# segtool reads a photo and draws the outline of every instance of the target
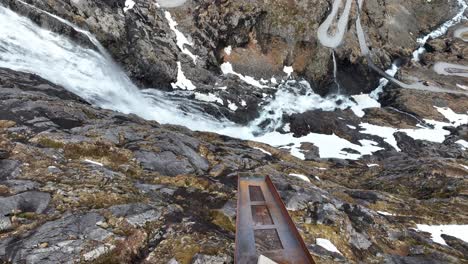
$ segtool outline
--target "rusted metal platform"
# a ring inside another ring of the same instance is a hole
[[[238,186],[237,218],[236,223],[236,241],[235,264],[257,264],[259,256],[262,255],[280,264],[311,264],[315,263],[310,254],[288,213],[279,195],[270,178],[261,176],[262,177],[239,177]]]

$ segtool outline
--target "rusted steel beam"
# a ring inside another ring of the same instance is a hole
[[[280,264],[313,264],[315,263],[311,256],[296,227],[289,215],[286,208],[270,178],[261,176],[262,177],[239,177],[238,182],[238,197],[237,206],[235,264],[257,264],[260,255],[262,255]]]

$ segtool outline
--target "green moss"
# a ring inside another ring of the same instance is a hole
[[[57,149],[65,147],[64,146],[64,144],[60,142],[53,140],[49,138],[47,138],[43,137],[45,138],[41,138],[36,142],[41,146],[47,148],[53,148]]]
[[[64,145],[64,151],[65,157],[69,159],[78,159],[87,158],[96,160],[104,163],[113,169],[118,170],[119,166],[123,164],[128,163],[130,159],[129,154],[116,148],[101,142],[97,142],[92,144],[88,143],[74,144]]]
[[[225,230],[232,232],[235,232],[236,230],[235,223],[227,216],[218,210],[213,210],[210,212],[210,216],[212,219],[212,223],[213,223]]]
[[[29,212],[23,212],[25,213],[20,213],[16,216],[19,218],[21,218],[33,220],[38,219],[39,216],[35,213]]]

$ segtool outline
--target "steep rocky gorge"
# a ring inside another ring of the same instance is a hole
[[[419,225],[456,225],[466,229],[468,222],[468,145],[461,144],[468,141],[468,102],[466,94],[403,89],[394,84],[387,85],[379,97],[380,107],[365,108],[361,117],[349,106],[326,112],[322,108],[281,114],[283,125],[277,130],[300,138],[309,135],[334,135],[351,143],[343,146],[327,145],[331,149],[338,147],[350,159],[322,158],[324,149],[319,143],[301,142],[299,148],[305,159],[298,158],[287,145],[278,147],[207,132],[196,132],[182,126],[160,123],[129,114],[103,109],[70,92],[67,88],[32,73],[0,67],[0,263],[233,263],[237,176],[268,175],[272,178],[309,249],[317,263],[463,263],[468,259],[468,242],[454,235],[443,234],[438,240]],[[307,80],[315,93],[325,95],[335,91],[332,51],[319,43],[316,32],[331,8],[332,1],[299,0],[247,1],[136,1],[135,6],[124,12],[125,0],[81,1],[64,0],[38,1],[0,0],[1,4],[83,47],[100,51],[85,33],[43,12],[57,15],[92,33],[140,89],[152,87],[170,93],[185,89],[176,85],[181,71],[196,88],[194,94],[174,94],[200,104],[208,114],[244,125],[262,114],[262,107],[268,107],[266,99],[278,97],[286,79]],[[419,61],[411,60],[412,53],[420,45],[416,40],[454,17],[460,9],[457,1],[415,1],[381,0],[364,2],[361,16],[373,62],[385,70],[398,58],[401,68],[395,77],[407,83],[419,82],[440,84],[451,91],[464,91],[468,85],[466,76],[437,74],[432,67],[440,61],[467,66],[468,47],[454,32],[467,26],[466,19],[451,28],[439,38],[428,40]],[[368,68],[366,58],[362,56],[354,23],[350,22],[344,41],[334,52],[337,62],[337,79],[347,94],[369,93],[379,85],[380,76]],[[267,80],[262,87],[231,74],[223,74],[222,64],[229,61],[237,74]],[[181,47],[166,12],[192,44]],[[367,154],[346,146],[350,144],[361,146],[373,141],[379,149]],[[439,140],[418,139],[413,133],[420,128]],[[200,94],[215,94],[221,100],[210,104],[200,99]],[[332,241],[339,253],[320,245],[319,238]],[[301,97],[310,93],[306,86],[290,86]],[[295,72],[290,76],[282,70],[291,65]],[[268,127],[274,120],[268,119],[258,127]],[[358,15],[353,7],[351,20]],[[0,52],[5,43],[0,37]],[[382,135],[391,128],[390,136]]]

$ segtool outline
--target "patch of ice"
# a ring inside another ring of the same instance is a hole
[[[321,238],[317,238],[316,240],[316,244],[331,252],[336,252],[334,253],[342,254],[336,247],[332,242],[327,239]]]
[[[278,83],[276,79],[277,78],[272,77],[270,81],[272,84],[277,84]]]
[[[165,16],[168,21],[170,29],[175,33],[176,37],[176,41],[177,45],[182,52],[192,58],[193,61],[196,65],[197,57],[196,55],[195,55],[189,50],[184,45],[193,46],[193,43],[186,38],[185,35],[176,28],[178,24],[177,23],[172,17],[170,13],[167,11],[165,11]]]
[[[300,179],[302,180],[310,183],[310,179],[305,175],[301,174],[291,173],[289,175]]]
[[[459,84],[456,84],[457,87],[465,90],[468,90],[468,86]]]
[[[246,105],[247,107],[247,104],[245,100],[242,100],[241,102],[241,106],[245,107]]]
[[[351,125],[347,125],[349,128],[354,130],[358,128],[356,127]]]
[[[461,164],[459,164],[460,166],[467,170],[468,170],[468,166]]]
[[[443,238],[440,236],[443,234],[449,235],[460,239],[466,242],[468,242],[468,225],[433,225],[417,224],[417,226],[416,230],[431,233],[432,237],[432,240],[437,243],[444,245],[447,245]]]
[[[179,88],[185,90],[195,90],[196,88],[193,84],[189,79],[187,79],[182,70],[182,67],[180,62],[177,62],[178,68],[177,82],[171,84],[174,89]]]
[[[250,76],[245,76],[234,71],[231,63],[229,62],[224,62],[220,67],[223,73],[223,74],[227,75],[228,74],[232,74],[237,76],[242,80],[247,83],[253,86],[260,88],[267,88],[268,86],[263,85],[258,81],[252,77]]]
[[[123,9],[124,12],[128,12],[126,11],[133,9],[135,5],[135,2],[132,0],[126,0],[125,3],[125,7]]]
[[[372,167],[378,167],[381,165],[377,164],[367,164],[367,167],[371,168]]]

